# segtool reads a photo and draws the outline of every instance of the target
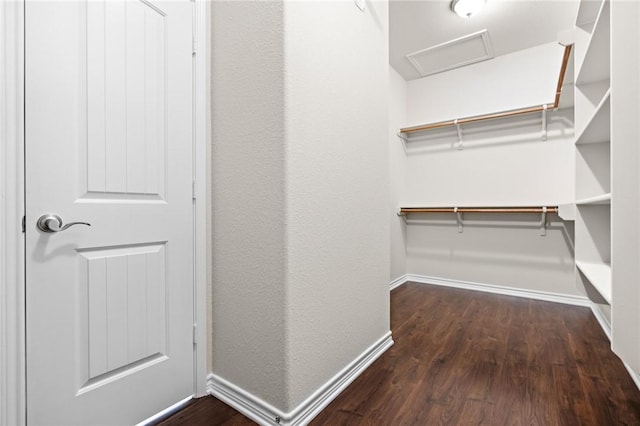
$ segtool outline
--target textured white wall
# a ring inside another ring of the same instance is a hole
[[[562,110],[548,115],[549,140],[540,141],[541,116],[533,115],[463,126],[464,151],[457,150],[457,134],[454,128],[426,133],[421,137],[406,144],[406,186],[400,202],[404,206],[533,205],[551,205],[571,202],[574,197],[573,110]],[[465,231],[459,235],[454,216],[411,216],[407,231],[407,271],[414,274],[572,295],[579,294],[574,278],[573,253],[573,224],[555,220],[546,237],[539,236],[539,216],[469,215],[465,217]],[[553,102],[563,48],[553,43],[407,83],[408,126]]]
[[[213,372],[277,407],[286,406],[286,332],[285,219],[284,72],[283,39],[283,4],[279,2],[216,2],[212,3],[212,217],[212,300]]]
[[[367,2],[365,13],[361,12],[351,0],[330,2],[285,2],[287,174],[288,298],[289,409],[293,408],[389,331],[389,238],[388,207],[389,193],[387,135],[388,131],[388,4],[381,1]]]
[[[476,115],[553,102],[558,76],[561,66],[564,47],[556,43],[549,43],[457,69],[408,82],[408,118],[407,125],[415,125]]]
[[[286,413],[292,410],[389,331],[389,278],[388,53],[388,6],[386,1],[367,2],[364,14],[350,1],[322,2],[251,2],[213,2],[212,167],[213,218],[212,301],[213,372]]]
[[[401,205],[406,187],[406,168],[405,164],[406,158],[404,146],[397,134],[399,128],[404,127],[407,121],[407,83],[394,68],[389,66],[389,155],[391,192],[390,203],[390,281],[392,281],[407,274],[406,253],[406,227],[402,218],[397,215],[398,209]]]

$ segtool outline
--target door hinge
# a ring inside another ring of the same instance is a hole
[[[25,233],[26,231],[26,216],[23,215],[21,223],[22,233]]]
[[[198,343],[197,330],[197,324],[193,324],[193,344],[197,344]]]
[[[194,38],[192,40],[192,55],[196,55],[197,47],[197,41],[194,36]]]
[[[196,196],[196,182],[194,181],[192,181],[192,198],[194,201],[197,197]]]

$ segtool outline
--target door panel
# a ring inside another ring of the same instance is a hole
[[[88,165],[87,190],[91,193],[158,195],[164,193],[166,143],[165,139],[166,113],[166,60],[167,40],[165,36],[167,17],[158,9],[148,3],[138,2],[131,3],[102,1],[92,1],[87,4],[87,35],[86,39],[87,65],[87,119],[88,125],[87,156]]]
[[[81,386],[79,392],[111,378],[114,374],[123,375],[130,374],[146,364],[166,358],[166,333],[167,325],[166,308],[165,254],[164,243],[94,250],[78,250],[80,276],[79,293],[80,324],[82,328],[79,344],[83,346],[81,353],[84,357],[79,370]]]
[[[187,0],[154,1],[134,0],[83,1],[26,1],[26,122],[27,414],[29,424],[131,424],[142,420],[193,393],[193,219],[192,182],[193,178],[192,117],[192,4]],[[45,213],[58,214],[65,222],[86,221],[92,226],[76,225],[58,233],[45,233],[36,228],[36,220]]]

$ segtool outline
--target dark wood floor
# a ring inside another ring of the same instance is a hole
[[[597,425],[640,425],[640,394],[621,362],[610,350],[610,344],[589,309],[533,300],[418,284],[409,283],[391,292],[391,322],[395,345],[357,379],[313,421],[311,425]],[[213,397],[206,397],[195,401],[187,408],[159,424],[166,425],[251,425],[255,424]]]

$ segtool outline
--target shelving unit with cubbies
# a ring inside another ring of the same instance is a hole
[[[575,105],[576,152],[575,175],[576,185],[575,254],[578,277],[591,301],[593,310],[610,337],[613,351],[623,360],[640,385],[640,262],[640,103],[640,73],[640,29],[637,23],[640,18],[640,2],[609,0],[581,0],[576,24],[574,54],[576,72],[574,97]]]
[[[612,295],[611,250],[611,130],[610,27],[610,0],[605,0],[600,2],[586,1],[581,2],[576,29],[575,105],[576,149],[576,204],[577,208],[575,228],[576,238],[575,254],[577,267],[585,284],[596,290],[602,301],[611,305]],[[606,309],[605,316],[611,311]],[[607,316],[609,324],[612,320]]]

